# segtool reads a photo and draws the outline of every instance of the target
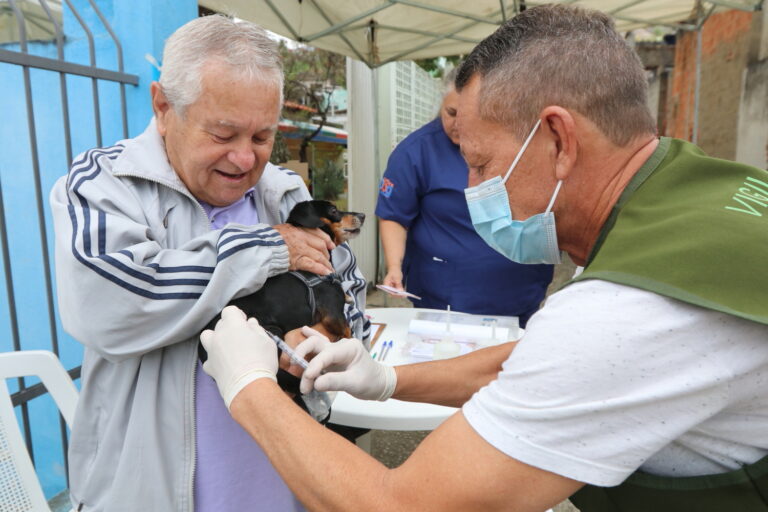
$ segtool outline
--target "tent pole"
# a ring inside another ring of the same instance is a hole
[[[302,40],[301,36],[296,32],[292,26],[279,10],[275,6],[271,0],[264,0],[267,5],[289,31],[293,39],[299,42],[303,41]]]
[[[376,160],[375,150],[378,136],[377,127],[373,122],[378,107],[374,102],[374,89],[375,71],[364,62],[347,58],[348,110],[348,206],[350,210],[365,213],[368,218],[375,220],[375,206],[378,195],[377,179],[379,166]],[[377,262],[379,255],[377,237],[377,230],[375,226],[371,229],[366,229],[356,238],[350,241],[350,245],[356,257],[361,272],[372,282],[377,282]]]
[[[347,45],[350,49],[355,55],[358,60],[365,62],[365,59],[360,53],[354,46],[343,32],[344,31],[339,31],[339,36]],[[314,6],[317,11],[330,26],[334,25],[331,20],[325,12],[316,2],[312,2]]]
[[[335,34],[345,27],[363,19],[368,18],[382,10],[394,5],[395,0],[387,0],[386,3],[377,6],[334,25],[323,30],[307,36],[302,41],[310,42],[330,34]]]
[[[755,5],[744,5],[740,3],[732,1],[724,0],[706,0],[711,4],[720,6],[736,10],[750,12],[760,11],[760,2],[756,2]]]
[[[374,129],[373,130],[373,141],[374,163],[373,169],[375,178],[373,184],[378,185],[383,173],[380,160],[380,114],[379,110],[380,102],[380,67],[376,67],[371,70],[372,76],[373,114]],[[376,238],[376,253],[374,271],[375,282],[379,282],[381,273],[382,257],[382,251],[380,249],[379,242],[378,221],[375,226],[377,231]],[[378,194],[375,199],[378,201]]]
[[[476,16],[464,11],[457,11],[449,9],[436,5],[427,4],[413,0],[387,0],[393,3],[400,4],[449,15],[465,19],[469,19],[477,22],[486,23],[493,25],[498,25],[498,22],[493,19],[493,17],[486,17]]]
[[[379,66],[371,70],[372,74],[371,81],[372,79],[373,111],[374,133],[373,147],[374,153],[374,170],[376,178],[376,184],[381,176],[380,149],[379,133],[380,129],[379,114],[379,106],[380,102],[379,93],[380,85]]]

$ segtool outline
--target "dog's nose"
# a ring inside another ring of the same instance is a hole
[[[361,223],[364,222],[365,218],[365,214],[363,213],[358,213],[357,216]]]

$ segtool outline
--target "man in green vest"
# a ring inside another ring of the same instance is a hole
[[[542,511],[569,497],[584,511],[768,511],[768,239],[768,171],[711,158],[689,143],[656,136],[654,122],[646,105],[647,84],[641,63],[604,14],[567,6],[542,6],[526,10],[479,44],[466,60],[457,77],[461,149],[471,169],[467,200],[475,229],[495,250],[520,263],[557,263],[563,250],[585,270],[530,319],[524,339],[453,359],[391,368],[374,361],[356,343],[311,337],[297,348],[300,355],[317,353],[302,377],[304,389],[345,390],[360,398],[423,401],[463,408],[433,432],[401,467],[390,470],[300,413],[273,382],[277,362],[273,344],[237,310],[228,310],[218,328],[202,335],[210,359],[205,369],[214,377],[233,416],[259,442],[285,480],[309,509],[344,510],[486,511],[497,510]]]

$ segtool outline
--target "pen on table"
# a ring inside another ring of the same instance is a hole
[[[384,349],[380,360],[382,361],[386,359],[391,348],[394,340],[390,340],[384,343]]]
[[[386,340],[382,342],[380,349],[378,353],[378,359],[379,361],[383,360],[383,358],[385,354],[388,342]]]

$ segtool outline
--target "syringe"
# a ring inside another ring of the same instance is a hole
[[[288,355],[292,363],[300,366],[304,369],[307,369],[309,363],[303,358],[299,357],[291,347],[282,339],[276,335],[267,330],[265,331],[273,340],[282,351]]]
[[[319,421],[323,421],[328,415],[332,405],[333,399],[327,392],[323,392],[312,389],[309,393],[301,395],[304,402],[312,416]],[[291,347],[282,339],[269,331],[265,330],[271,339],[273,339],[279,348],[290,357],[291,362],[300,366],[306,370],[309,363],[303,358],[299,357]]]

